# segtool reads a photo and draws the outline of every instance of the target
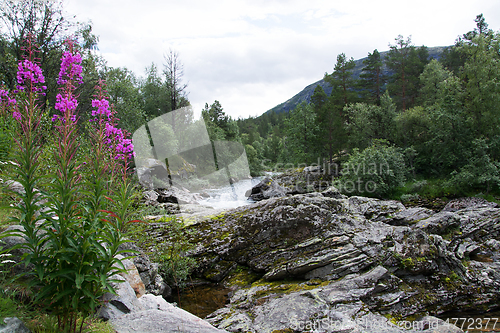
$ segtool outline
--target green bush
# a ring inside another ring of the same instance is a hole
[[[397,188],[403,185],[406,177],[407,171],[404,160],[404,156],[400,149],[389,145],[387,141],[383,140],[376,140],[371,146],[361,151],[355,148],[342,169],[342,175],[337,185],[344,194],[357,195],[375,196],[379,197],[388,195]]]

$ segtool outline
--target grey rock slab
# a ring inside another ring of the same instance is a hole
[[[104,319],[113,321],[126,314],[144,310],[142,303],[138,299],[134,290],[126,280],[122,276],[116,275],[111,278],[114,279],[123,281],[121,282],[112,282],[112,285],[116,291],[117,295],[109,293],[104,294],[101,300],[105,303],[100,309],[98,313],[99,317]]]
[[[222,333],[227,331],[216,328],[207,322],[185,311],[171,305],[167,308],[161,309],[152,309],[135,312],[125,315],[113,321],[112,324],[117,333],[147,333],[178,333]]]
[[[431,209],[420,207],[413,207],[395,213],[391,218],[387,218],[384,222],[392,225],[407,226],[416,223],[421,220],[429,217],[435,214]]]
[[[455,213],[446,211],[442,211],[427,218],[423,219],[417,222],[412,228],[421,229],[428,233],[436,234],[441,235],[445,234],[453,228],[457,228],[461,226],[460,217]]]
[[[0,323],[0,333],[31,333],[31,332],[18,317],[8,317],[3,319],[3,323]]]

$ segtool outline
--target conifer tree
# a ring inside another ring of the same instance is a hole
[[[380,54],[376,48],[372,53],[368,53],[368,58],[363,61],[363,63],[365,66],[362,70],[360,77],[359,85],[366,95],[366,99],[370,102],[379,105],[380,103],[380,98],[383,92],[383,88],[386,81],[386,79],[383,73],[383,62]]]

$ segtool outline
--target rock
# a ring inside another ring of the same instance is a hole
[[[251,189],[252,190],[247,191],[246,196],[250,199],[254,201],[259,201],[271,198],[277,197],[281,197],[286,195],[286,189],[281,186],[275,181],[269,177],[266,177],[260,182]]]
[[[431,316],[425,316],[416,322],[416,328],[422,328],[422,332],[437,333],[459,333],[463,332],[463,330],[438,318]]]
[[[158,187],[165,187],[161,185],[168,184],[168,172],[165,163],[158,160],[152,159],[147,159],[141,162],[141,166],[136,169],[139,181],[142,185],[151,190]]]
[[[118,333],[137,332],[146,332],[150,333],[161,332],[205,332],[209,333],[226,332],[215,328],[207,322],[167,302],[163,297],[150,294],[146,294],[138,298],[127,280],[120,276],[113,276],[122,283],[113,283],[117,295],[106,293],[102,299],[105,305],[99,309],[98,316],[106,320],[109,320],[114,328]]]
[[[412,332],[464,332],[459,329],[450,325],[435,317],[425,317],[418,321],[391,321],[387,318],[369,309],[363,301],[372,297],[387,289],[379,286],[390,283],[391,275],[389,271],[383,267],[378,266],[362,274],[349,275],[338,281],[316,288],[310,288],[305,283],[290,287],[286,282],[280,285],[261,285],[237,291],[230,299],[230,305],[216,311],[207,317],[207,321],[218,327],[233,332],[332,332],[359,332],[382,333],[391,332],[395,333]]]
[[[156,333],[169,332],[218,333],[222,333],[226,331],[215,328],[207,322],[193,315],[186,311],[176,307],[164,300],[161,296],[156,296],[147,294],[138,299],[142,306],[143,310],[129,313],[113,320],[112,324],[117,333],[140,332]]]
[[[186,204],[196,204],[203,199],[200,195],[196,193],[192,193],[184,189],[180,189],[174,186],[164,189],[157,189],[158,195],[157,199],[158,203],[165,203]]]
[[[454,228],[458,228],[460,225],[460,218],[457,214],[447,211],[442,211],[427,218],[419,220],[413,227],[423,229],[428,233],[443,235],[449,232]]]
[[[452,212],[448,211],[435,212],[429,209],[414,207],[407,209],[398,201],[358,197],[335,197],[334,189],[332,197],[321,193],[302,194],[269,199],[229,211],[215,218],[198,222],[186,228],[186,237],[196,248],[188,254],[200,262],[195,275],[213,278],[235,289],[228,305],[206,317],[213,325],[232,332],[313,331],[321,318],[345,332],[407,332],[404,325],[412,324],[408,332],[461,332],[454,327],[441,323],[436,329],[430,325],[433,318],[424,318],[428,314],[439,315],[451,310],[474,311],[479,308],[485,311],[499,308],[500,302],[500,207],[473,206]],[[231,285],[234,276],[243,267],[258,280],[246,286]],[[412,322],[404,318],[422,318]]]
[[[146,293],[146,288],[136,267],[132,260],[126,259],[122,256],[118,254],[117,258],[120,259],[124,266],[127,271],[126,273],[119,273],[130,285],[134,291],[137,297],[140,297]]]
[[[31,333],[31,332],[24,324],[21,320],[16,317],[8,317],[3,319],[3,324],[0,324],[0,333]]]
[[[144,253],[132,242],[127,242],[120,245],[119,250],[124,251],[130,250],[130,252],[125,252],[124,255],[133,256],[133,262],[145,287],[145,292],[157,295],[167,294],[170,289],[163,279],[158,273],[158,263],[151,263],[149,256]],[[145,293],[141,291],[139,297]],[[143,289],[139,284],[139,288]]]
[[[476,207],[474,208],[494,207],[492,208],[499,207],[497,203],[487,201],[486,199],[474,197],[467,197],[465,198],[453,199],[446,204],[442,211],[453,212],[467,208]]]
[[[306,173],[320,173],[321,171],[321,167],[318,165],[314,166],[308,166],[303,169],[303,172]]]
[[[384,222],[391,221],[394,215],[403,211],[407,209],[404,206],[401,202],[393,200],[381,200],[377,199],[354,196],[347,199],[349,211],[355,214],[362,214],[368,219],[375,221],[380,221]]]
[[[17,233],[24,230],[23,226],[17,225],[9,225],[4,231],[5,234],[13,233],[10,236],[4,237],[0,239],[0,247],[5,250],[10,249],[8,253],[12,255],[8,258],[16,263],[12,267],[13,273],[16,274],[24,273],[28,272],[32,270],[34,266],[30,263],[27,267],[24,263],[21,263],[21,257],[29,251],[24,247],[19,247],[25,243],[25,239],[22,237],[17,235]]]
[[[24,194],[25,192],[24,186],[21,183],[17,181],[12,180],[8,180],[3,183],[7,186],[7,189],[16,193],[20,194]]]
[[[414,207],[406,209],[396,212],[391,218],[387,218],[384,222],[389,224],[394,225],[406,226],[414,224],[424,219],[429,217],[434,214],[434,211],[426,208],[420,207]]]
[[[118,275],[116,275],[111,278],[123,282],[113,282],[111,283],[117,294],[117,295],[109,293],[104,294],[101,300],[104,304],[100,309],[98,313],[99,317],[104,319],[113,321],[127,313],[136,312],[144,310],[142,303],[138,301],[135,291],[127,281],[126,279]]]
[[[332,186],[331,186],[324,191],[320,193],[326,197],[338,199],[343,199],[347,198],[345,195],[341,194],[339,190],[336,188]]]
[[[148,205],[153,205],[157,204],[157,201],[159,196],[157,192],[153,190],[148,190],[143,193],[143,196],[145,200],[145,204]]]

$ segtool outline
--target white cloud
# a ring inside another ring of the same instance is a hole
[[[143,76],[145,67],[154,62],[161,68],[164,54],[171,48],[178,51],[185,68],[185,80],[189,82],[189,98],[197,113],[207,103],[219,100],[226,112],[234,118],[260,114],[291,97],[307,85],[321,79],[324,73],[332,71],[337,55],[342,52],[357,59],[365,56],[376,48],[384,52],[397,35],[411,36],[415,45],[439,46],[452,44],[457,36],[474,28],[474,17],[482,12],[491,28],[497,31],[500,26],[500,3],[495,0],[472,1],[424,0],[417,2],[387,1],[352,1],[310,0],[306,1],[270,0],[245,1],[241,0],[209,1],[196,0],[176,1],[144,0],[67,0],[66,10],[82,21],[92,19],[94,32],[100,36],[99,48],[109,65],[115,67],[125,67]]]

